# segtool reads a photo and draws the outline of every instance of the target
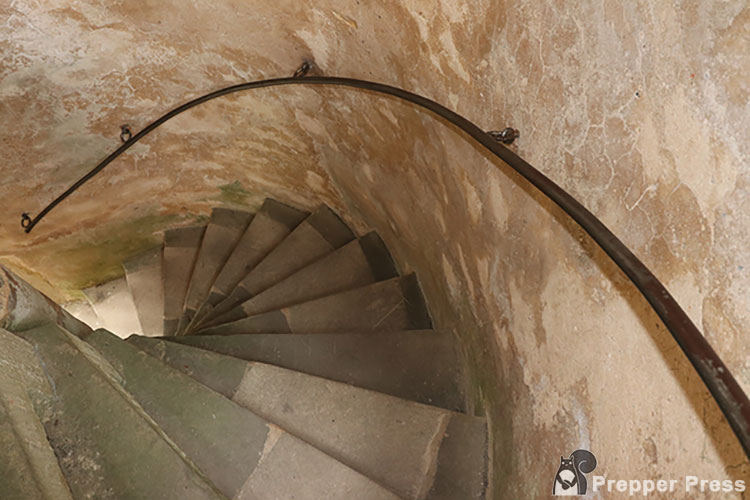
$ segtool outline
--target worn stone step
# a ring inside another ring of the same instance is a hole
[[[178,329],[178,333],[187,328],[196,313],[207,297],[214,281],[251,222],[254,215],[248,212],[216,207],[212,209],[211,217],[202,240],[190,281],[184,304],[184,308]]]
[[[49,323],[59,324],[75,335],[84,336],[90,333],[92,329],[61,306],[0,263],[0,327],[11,332],[19,332]]]
[[[298,270],[330,253],[334,250],[353,240],[355,236],[349,227],[328,207],[323,205],[302,222],[243,278],[235,286],[228,297],[217,289],[214,293],[215,300],[221,295],[221,303],[213,302],[214,310],[207,317],[217,316],[227,311],[285,278]]]
[[[62,308],[78,320],[81,321],[93,329],[102,328],[104,326],[100,324],[100,320],[93,307],[88,299],[84,299],[82,300],[78,300],[62,304]]]
[[[486,477],[486,426],[483,419],[462,414],[264,363],[249,362],[186,345],[162,343],[139,343],[145,351],[204,384],[363,474],[386,486],[404,498],[415,499],[442,498],[442,491],[450,491],[456,499],[482,499]],[[441,490],[430,496],[436,477],[441,477]],[[457,465],[471,463],[471,469]],[[456,475],[464,472],[467,477]]]
[[[116,372],[88,344],[55,325],[46,325],[19,333],[35,347],[43,361],[46,375],[51,382],[54,394],[47,406],[41,405],[35,408],[42,419],[48,439],[57,456],[74,498],[139,500],[146,499],[210,499],[215,500],[226,499],[181,452],[116,381]]]
[[[186,375],[103,330],[97,330],[85,340],[104,355],[122,376],[123,387],[137,399],[147,413],[158,423],[160,427],[229,498],[286,498],[279,495],[280,491],[294,491],[294,498],[355,498],[392,499],[397,497],[371,480],[257,415]],[[276,478],[285,484],[274,484],[269,478]],[[319,476],[320,472],[328,476],[324,482]]]
[[[372,232],[357,240],[350,242],[335,251],[300,270],[283,280],[258,294],[234,309],[202,325],[205,328],[234,321],[334,294],[398,276],[389,252],[376,233]]]
[[[175,335],[184,306],[185,298],[206,226],[192,226],[168,230],[164,234],[164,242],[162,272],[162,284],[164,299],[163,328],[164,335]]]
[[[0,367],[0,447],[2,454],[0,461],[0,498],[24,500],[73,500],[72,495],[48,440],[44,429],[34,408],[35,404],[40,405],[43,400],[51,400],[52,390],[44,374],[40,361],[31,344],[5,330],[0,329]]]
[[[253,222],[243,236],[212,286],[208,300],[209,305],[215,305],[226,298],[240,281],[297,227],[310,216],[309,212],[297,209],[272,199],[267,198],[256,215]]]
[[[185,344],[246,360],[266,363],[415,401],[456,411],[465,411],[465,385],[461,361],[453,336],[448,332],[426,330],[402,332],[315,334],[261,334],[218,336],[200,335],[155,339],[133,336],[127,340],[139,346],[162,342],[169,351],[172,342]]]
[[[162,247],[158,246],[123,262],[123,266],[127,283],[133,299],[143,334],[149,336],[159,336],[163,334],[164,291],[162,285]]]
[[[215,335],[246,334],[259,332],[270,333],[306,333],[354,331],[367,332],[424,329],[431,327],[431,320],[415,275],[411,274],[407,276],[383,281],[283,308],[200,330],[200,334]]]
[[[124,338],[134,333],[141,334],[142,330],[133,298],[125,278],[121,277],[83,290],[84,294],[96,313],[99,323],[111,331]]]
[[[243,278],[298,227],[310,214],[269,198],[265,200],[263,204],[245,233],[242,237],[213,284],[203,309],[201,316],[209,314],[215,306],[226,299]]]

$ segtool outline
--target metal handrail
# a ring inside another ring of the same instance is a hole
[[[664,323],[703,381],[725,416],[749,459],[750,457],[750,401],[719,356],[665,287],[654,275],[602,222],[573,197],[535,168],[471,121],[430,99],[394,86],[357,79],[319,76],[306,76],[304,66],[293,77],[262,80],[244,83],[224,88],[194,99],[165,114],[128,139],[123,144],[48,205],[33,219],[27,214],[22,214],[22,225],[28,233],[56,206],[145,136],[173,117],[205,102],[225,95],[247,90],[288,85],[353,87],[391,96],[415,104],[436,114],[457,127],[510,166],[556,204],[587,232],[592,238],[623,271],[643,295]]]

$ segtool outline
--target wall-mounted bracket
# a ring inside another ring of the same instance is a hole
[[[508,145],[512,144],[516,139],[520,137],[520,132],[516,129],[508,127],[500,131],[488,131],[487,134],[497,141],[502,143]]]
[[[120,137],[121,141],[124,143],[128,141],[132,138],[132,132],[128,124],[126,124],[121,126],[121,130]]]
[[[312,68],[312,64],[308,61],[304,61],[302,65],[294,72],[293,77],[296,78],[300,78],[304,77],[309,73]]]

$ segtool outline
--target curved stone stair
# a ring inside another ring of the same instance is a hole
[[[485,419],[467,414],[461,356],[450,332],[435,331],[415,274],[400,276],[388,250],[375,232],[359,237],[326,205],[310,213],[268,199],[256,214],[216,207],[207,225],[166,230],[162,247],[131,258],[123,264],[142,332],[125,340],[103,329],[75,336],[54,323],[17,333],[25,354],[39,363],[34,372],[37,387],[25,406],[38,416],[36,439],[44,432],[49,442],[46,469],[53,450],[60,468],[27,498],[166,499],[201,498],[252,499],[340,499],[469,500],[486,498],[488,441]],[[3,441],[16,458],[24,450]]]
[[[254,284],[254,294],[244,289],[243,295],[247,300],[229,305],[235,309],[218,309],[199,325],[204,328],[235,321],[262,313],[360,287],[398,276],[398,274],[389,253],[376,233],[372,232],[359,239],[350,242],[288,276],[276,272],[274,284],[263,286],[263,280],[259,273],[253,273],[259,278]]]
[[[244,334],[221,336],[200,335],[154,339],[137,336],[130,337],[128,341],[160,357],[180,357],[179,344],[195,347],[245,360],[266,363],[423,403],[457,411],[465,411],[464,381],[459,358],[451,333],[425,330],[415,331],[381,332],[376,335],[370,333],[322,334]]]
[[[72,500],[71,491],[48,442],[46,433],[35,410],[39,409],[39,415],[46,414],[41,402],[52,398],[53,390],[38,359],[33,346],[10,333],[0,329],[0,343],[3,347],[0,351],[0,433],[1,456],[0,465],[0,498],[7,499],[42,500]]]
[[[174,335],[177,331],[182,314],[185,300],[201,242],[206,230],[206,226],[194,226],[173,229],[165,231],[163,240],[162,287],[164,300],[163,313],[163,335]]]
[[[162,271],[163,247],[157,247],[137,255],[123,263],[126,279],[134,304],[142,331],[154,336],[163,334],[164,300],[162,281]]]

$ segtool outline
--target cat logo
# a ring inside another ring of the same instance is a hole
[[[568,459],[561,457],[560,465],[555,477],[553,488],[553,496],[578,496],[585,495],[587,490],[587,481],[584,474],[590,473],[596,468],[597,462],[595,456],[589,451],[580,449],[573,452]]]

